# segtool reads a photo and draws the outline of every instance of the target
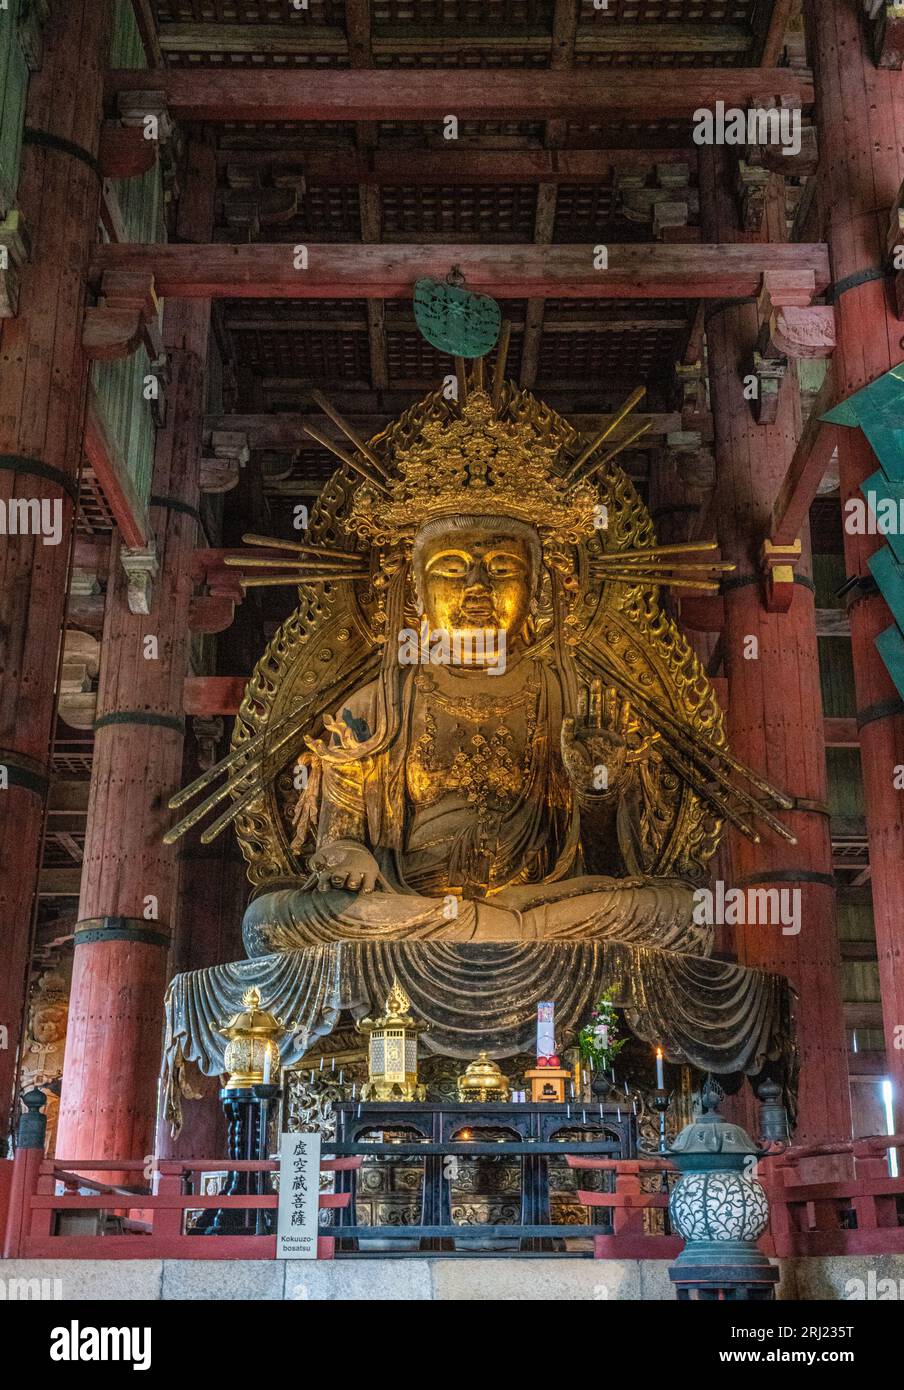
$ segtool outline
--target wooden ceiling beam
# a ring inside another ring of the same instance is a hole
[[[332,150],[300,143],[286,148],[218,150],[219,164],[238,167],[297,166],[309,182],[364,185],[414,185],[572,183],[610,182],[620,170],[654,169],[659,164],[696,163],[696,148],[624,149],[458,149],[450,141],[436,149],[411,149],[386,139],[369,155],[354,149],[348,142],[338,142]]]
[[[451,265],[459,265],[470,286],[480,292],[511,298],[605,298],[622,300],[751,298],[759,295],[766,271],[815,276],[815,294],[821,294],[830,282],[828,251],[823,243],[775,244],[618,244],[608,248],[608,270],[597,269],[592,245],[421,245],[308,244],[306,269],[297,269],[292,247],[276,244],[122,244],[95,245],[91,275],[98,283],[105,270],[153,273],[159,296],[178,298],[308,299],[321,298],[408,298],[419,275],[446,276]]]
[[[451,111],[461,119],[549,120],[557,118],[605,120],[649,119],[652,111],[658,119],[692,119],[694,112],[722,100],[729,106],[749,106],[755,99],[792,98],[809,107],[814,99],[813,83],[784,68],[664,68],[602,69],[588,66],[575,70],[566,83],[558,71],[494,70],[490,77],[482,70],[409,70],[403,76],[391,69],[342,71],[272,70],[169,69],[154,73],[154,90],[163,90],[171,118],[201,122],[328,121],[440,121]],[[121,69],[108,72],[106,87],[111,100],[121,92],[146,90],[147,71]]]
[[[615,318],[601,312],[586,312],[564,313],[559,310],[548,311],[544,319],[544,332],[559,333],[591,332],[598,333],[619,333],[644,330],[653,331],[687,331],[688,323],[685,315],[646,315],[639,309],[635,316]],[[314,332],[352,333],[369,331],[366,316],[333,318],[303,311],[292,315],[256,314],[252,316],[228,315],[224,317],[224,328],[230,332],[255,332],[278,333]],[[387,331],[404,332],[418,332],[413,310],[386,312],[385,325]],[[507,314],[514,334],[525,330],[525,318],[516,311]]]
[[[777,65],[781,56],[787,32],[792,16],[796,0],[758,0],[753,18],[755,45],[758,61],[765,67],[773,67]]]
[[[321,447],[302,433],[304,426],[317,421],[317,429],[341,442],[341,433],[328,421],[324,421],[317,412],[283,412],[271,414],[234,414],[205,416],[204,431],[236,431],[247,435],[250,449],[294,450]],[[649,420],[652,426],[648,435],[638,442],[638,448],[651,447],[649,440],[662,437],[680,428],[680,413],[664,412],[656,414],[631,416],[632,421],[639,425]],[[394,417],[389,411],[357,413],[344,407],[343,416],[366,438],[371,438],[387,426]],[[565,411],[568,421],[583,434],[598,434],[612,419],[612,414],[574,414]]]
[[[358,35],[357,26],[349,22],[347,4],[347,33],[339,26],[284,24],[163,23],[159,31],[159,45],[165,55],[192,54],[266,56],[354,56]],[[641,25],[610,23],[579,27],[573,22],[571,43],[580,54],[689,54],[730,56],[751,53],[755,38],[744,26],[728,24],[701,25],[697,22]],[[410,24],[380,27],[371,35],[368,21],[368,45],[377,56],[439,53],[516,52],[528,55],[555,55],[560,35],[531,27],[494,25],[491,32],[479,27],[434,25],[419,30]],[[354,7],[363,12],[370,10],[367,0],[354,0]],[[565,8],[577,13],[573,0]]]

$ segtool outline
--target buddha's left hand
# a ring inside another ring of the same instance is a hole
[[[563,720],[561,735],[561,752],[566,771],[576,791],[581,795],[606,795],[615,791],[624,777],[628,751],[626,734],[633,718],[629,702],[612,687],[604,688],[598,678],[581,694],[577,719],[570,717]]]

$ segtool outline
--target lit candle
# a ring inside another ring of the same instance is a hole
[[[267,1087],[270,1083],[271,1071],[271,1046],[269,1040],[265,1045],[265,1049],[263,1065],[263,1077],[262,1084]]]
[[[661,1047],[657,1047],[656,1052],[656,1081],[658,1090],[664,1090],[663,1051]]]

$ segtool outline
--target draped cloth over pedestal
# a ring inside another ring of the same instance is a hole
[[[207,1076],[223,1072],[225,1040],[217,1030],[240,1006],[244,991],[256,984],[266,1005],[274,1004],[294,1030],[282,1044],[282,1065],[294,1066],[317,1039],[332,1032],[343,1009],[359,1019],[378,1010],[396,977],[411,1000],[412,1013],[429,1025],[421,1045],[430,1051],[468,1060],[483,1050],[496,1059],[529,1051],[535,1035],[537,1000],[556,999],[557,1023],[563,1037],[579,1029],[602,990],[611,985],[631,1031],[646,1043],[662,1045],[669,1059],[722,1075],[758,1075],[767,1062],[779,1064],[792,1110],[794,1063],[790,985],[780,976],[713,960],[614,941],[565,943],[491,944],[405,942],[339,943],[279,953],[176,976],[166,996],[165,1109],[171,1125],[180,1126],[184,1063],[193,1061]]]

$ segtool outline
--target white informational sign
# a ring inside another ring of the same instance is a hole
[[[279,1197],[277,1231],[277,1259],[317,1259],[321,1149],[321,1136],[317,1133],[284,1133],[281,1137],[279,1173]]]

